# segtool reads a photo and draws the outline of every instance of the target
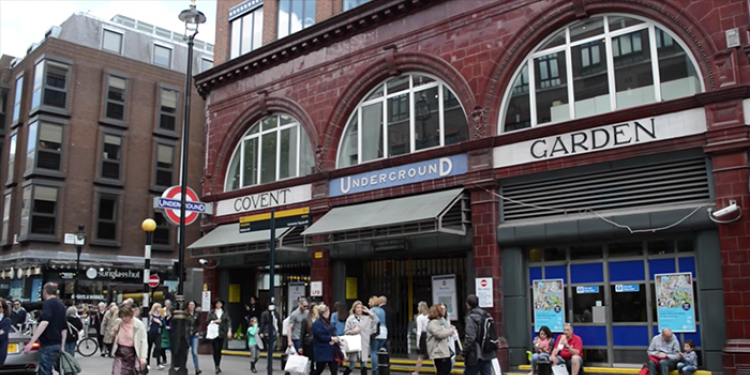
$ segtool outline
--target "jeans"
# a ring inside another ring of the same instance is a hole
[[[470,366],[466,366],[464,371],[464,375],[476,375],[481,372],[482,375],[493,375],[493,373],[491,361],[478,360],[476,364]]]
[[[676,361],[668,359],[663,359],[659,361],[660,374],[668,374],[670,370],[675,369],[676,367]],[[648,365],[650,374],[656,374],[656,367],[654,361],[648,361]]]
[[[190,338],[189,342],[188,342],[191,349],[192,356],[195,369],[199,369],[198,355],[197,351],[198,347],[199,338],[198,336],[194,336]]]
[[[251,347],[250,345],[251,357],[251,361],[253,364],[258,362],[259,358],[259,354],[260,350],[258,346],[256,345],[252,345]]]
[[[535,353],[532,355],[531,364],[531,370],[533,373],[536,369],[537,364],[540,359],[543,358],[549,359],[551,354],[547,353]]]
[[[292,342],[295,349],[295,351],[299,351],[301,347],[300,343],[300,339],[292,339]]]
[[[349,369],[354,370],[357,364],[360,364],[363,369],[367,366],[367,360],[366,356],[362,352],[356,353],[352,352],[354,353],[347,353],[348,357],[348,359]]]
[[[682,362],[677,364],[678,373],[681,374],[688,375],[692,375],[696,370],[697,372],[697,367],[695,366],[688,365]]]
[[[71,343],[66,343],[64,349],[64,350],[72,356],[75,357],[76,348],[77,346],[77,342],[73,342]]]
[[[53,375],[53,368],[57,361],[60,355],[61,349],[61,344],[55,344],[51,345],[46,345],[40,346],[39,351],[39,368],[38,375]]]
[[[377,372],[378,360],[377,352],[382,348],[385,348],[387,344],[387,339],[373,339],[371,343],[370,354],[372,368],[373,372]]]

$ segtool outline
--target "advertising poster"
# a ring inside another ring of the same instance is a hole
[[[565,317],[565,306],[564,283],[563,279],[552,279],[548,280],[533,280],[533,299],[535,327],[536,332],[543,326],[547,326],[553,332],[563,332]]]
[[[432,284],[433,304],[446,304],[448,313],[449,321],[458,320],[458,311],[455,281],[455,275],[432,276]]]
[[[659,331],[669,327],[674,333],[692,333],[696,332],[694,302],[694,293],[691,273],[676,273],[672,274],[655,274],[655,285],[657,309],[657,315],[659,327]]]
[[[33,279],[32,282],[32,286],[30,300],[32,302],[38,302],[42,300],[42,280],[43,279],[39,278],[37,279]]]
[[[22,300],[23,296],[24,284],[24,280],[12,280],[10,283],[10,288],[9,295],[11,300]]]
[[[288,301],[287,310],[289,314],[298,307],[298,298],[305,296],[305,292],[306,290],[304,282],[288,282]]]

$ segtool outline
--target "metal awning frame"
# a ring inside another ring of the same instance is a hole
[[[266,252],[270,252],[270,237],[268,240],[230,245],[210,248],[198,248],[190,249],[190,257],[194,259],[203,258],[216,258],[233,255],[254,254]],[[278,231],[284,231],[282,234],[277,236],[275,251],[307,252],[307,249],[302,246],[303,242],[301,234],[306,227],[294,227],[290,228],[278,229]]]

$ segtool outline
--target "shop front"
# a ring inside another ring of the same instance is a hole
[[[0,298],[8,300],[17,300],[23,302],[41,302],[42,275],[41,275],[41,267],[31,266],[25,267],[11,267],[0,271]]]

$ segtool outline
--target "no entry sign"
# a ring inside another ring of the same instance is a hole
[[[160,283],[160,279],[158,275],[154,274],[149,277],[149,281],[148,284],[150,288],[154,288],[158,287]]]

